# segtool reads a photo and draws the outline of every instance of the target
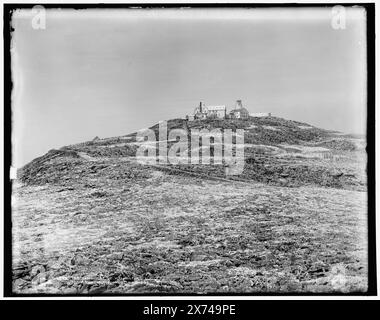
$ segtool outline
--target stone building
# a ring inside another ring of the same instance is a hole
[[[247,109],[242,106],[242,102],[241,100],[237,100],[236,102],[235,109],[234,109],[231,111],[230,111],[229,115],[231,119],[245,119],[249,118],[249,113]]]
[[[200,104],[194,111],[194,118],[197,119],[203,119],[214,118],[225,119],[226,117],[226,106],[222,105],[216,106],[205,106],[201,101]]]
[[[250,113],[247,109],[242,106],[242,100],[237,100],[233,110],[228,113],[225,105],[221,105],[207,106],[202,102],[200,102],[199,106],[195,108],[192,115],[187,115],[186,118],[189,121],[197,120],[214,119],[227,119],[225,118],[234,119],[247,119],[250,117],[270,117],[272,113]]]

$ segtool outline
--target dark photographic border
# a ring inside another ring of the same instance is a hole
[[[376,253],[376,217],[375,194],[375,3],[317,3],[261,4],[257,3],[253,4],[241,3],[227,4],[223,3],[207,4],[183,3],[169,4],[159,3],[151,4],[147,3],[125,4],[50,4],[38,3],[46,8],[81,9],[117,9],[140,8],[144,9],[151,8],[199,8],[203,9],[212,8],[243,8],[247,9],[254,8],[330,8],[336,5],[351,7],[358,6],[365,8],[367,15],[366,27],[367,47],[367,149],[368,161],[367,165],[368,187],[368,292],[337,293],[232,293],[212,293],[197,295],[196,296],[267,296],[373,296],[377,294]],[[3,9],[4,68],[4,231],[4,257],[3,291],[5,297],[88,297],[88,295],[26,294],[17,294],[12,292],[12,229],[11,206],[12,182],[10,178],[10,169],[12,161],[12,143],[11,139],[12,125],[11,95],[13,86],[12,82],[11,59],[10,47],[12,27],[11,26],[12,12],[17,9],[32,9],[37,3],[32,4],[4,4]],[[185,294],[149,293],[139,294],[133,293],[131,294],[107,294],[91,295],[100,297],[111,296],[126,296],[133,297],[146,296],[150,297],[165,296],[194,296],[196,294]]]

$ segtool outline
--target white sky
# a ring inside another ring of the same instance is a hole
[[[201,100],[208,104],[233,106],[238,98],[250,112],[272,112],[273,115],[306,122],[323,128],[355,133],[364,133],[366,124],[366,67],[365,16],[361,9],[347,10],[346,29],[333,30],[331,23],[331,9],[315,9],[183,10],[168,10],[51,10],[47,12],[46,29],[34,30],[31,23],[32,13],[26,10],[16,12],[13,22],[15,30],[12,40],[12,69],[15,88],[12,102],[15,152],[14,159],[18,167],[54,148],[91,139],[96,136],[102,137],[123,135],[154,124],[159,121],[183,116],[191,112]]]

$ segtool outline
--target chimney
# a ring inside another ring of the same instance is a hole
[[[235,109],[243,108],[242,107],[242,100],[238,100],[236,101],[236,105]]]

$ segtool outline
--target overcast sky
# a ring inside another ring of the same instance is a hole
[[[31,11],[19,11],[14,16],[13,23],[15,30],[12,40],[12,69],[15,88],[12,99],[14,142],[14,165],[21,166],[51,149],[100,137],[124,135],[167,119],[184,116],[192,111],[200,101],[210,104],[224,104],[230,109],[239,98],[250,112],[270,112],[274,115],[288,119],[303,121],[323,128],[355,133],[364,133],[366,125],[366,66],[365,17],[361,9],[347,11],[346,28],[335,30],[331,24],[331,10],[268,9],[232,10],[127,10],[47,11],[46,29],[32,29]]]

